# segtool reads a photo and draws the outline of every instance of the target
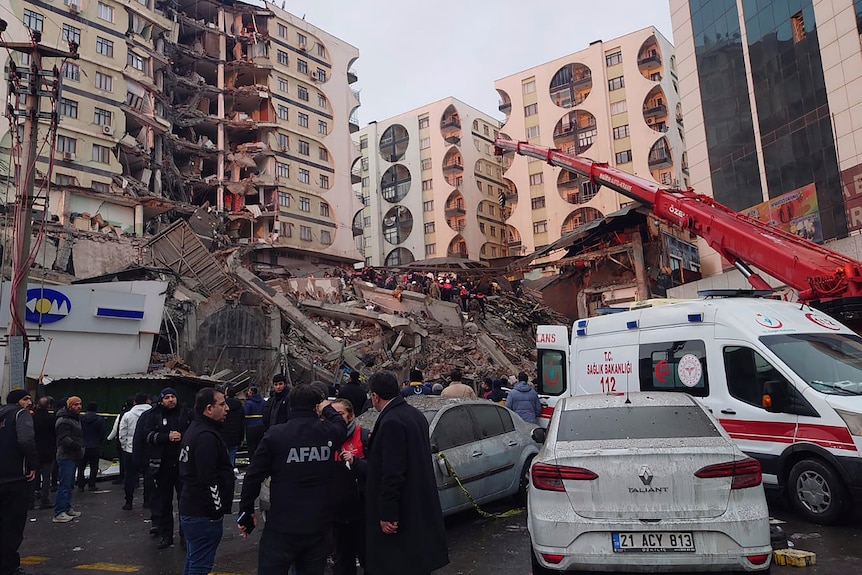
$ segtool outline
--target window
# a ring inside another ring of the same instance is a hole
[[[286,222],[280,222],[279,226],[280,228],[280,235],[286,238],[291,238],[292,236],[293,224]]]
[[[103,182],[95,181],[91,181],[91,186],[94,191],[101,193],[109,193],[110,189],[110,184]]]
[[[298,145],[298,152],[303,155],[310,156],[310,145],[308,141],[299,140]]]
[[[325,58],[326,54],[326,50],[324,45],[320,43],[316,44],[317,51],[317,55],[320,57]]]
[[[497,230],[496,226],[491,225],[490,228],[490,234],[492,237],[496,237],[497,235]]]
[[[112,123],[112,112],[101,108],[96,107],[94,110],[94,123],[97,125],[110,126]]]
[[[311,228],[308,226],[300,225],[300,239],[304,241],[312,241],[312,235]]]
[[[144,72],[148,72],[148,59],[130,50],[127,53],[127,65],[128,65],[140,71]]]
[[[540,133],[540,129],[538,125],[534,126],[526,127],[526,138],[528,139],[535,138],[539,137]]]
[[[639,371],[641,391],[683,391],[695,396],[708,396],[707,360],[704,342],[700,340],[678,340],[674,341],[642,344],[639,349],[639,359],[641,368]],[[684,383],[681,379],[679,373],[688,374]],[[681,362],[687,369],[680,369]]]
[[[288,192],[278,191],[278,206],[289,208],[290,206],[290,196]],[[280,166],[287,166],[284,164],[277,164]]]
[[[536,174],[531,174],[529,177],[529,181],[531,186],[535,185],[539,185],[543,184],[543,175],[541,172]]]
[[[331,232],[327,230],[321,230],[320,235],[320,240],[321,244],[326,245],[332,245]]]
[[[428,200],[430,201],[424,201],[423,204],[423,212],[432,212],[434,209],[434,204],[433,200]]]
[[[69,62],[65,62],[62,67],[63,73],[63,78],[76,81],[80,81],[80,69],[79,65]]]
[[[309,198],[304,196],[300,196],[299,206],[299,210],[305,212],[310,212],[310,200]]]
[[[80,45],[81,36],[81,32],[80,28],[75,27],[68,24],[63,24],[61,36],[63,41],[68,42],[73,42]]]
[[[324,202],[320,202],[320,215],[324,217],[329,217],[330,215],[330,207],[328,203]]]
[[[308,65],[306,61],[301,59],[297,59],[297,70],[301,73],[307,74],[308,72]]]
[[[321,146],[318,148],[319,152],[319,160],[324,161],[328,161],[329,159],[329,154],[327,149]]]
[[[422,180],[421,185],[422,192],[423,191],[428,191],[433,189],[433,181],[430,179],[426,180]]]
[[[431,221],[433,222],[428,222],[424,224],[424,233],[426,234],[430,234],[435,232],[435,222]]]
[[[277,60],[278,64],[284,65],[287,66],[289,62],[287,53],[281,50],[277,50]]]
[[[278,145],[281,151],[285,151],[289,149],[289,136],[285,134],[278,134]]]
[[[110,92],[113,88],[113,80],[112,76],[99,72],[95,72],[95,87],[98,89]]]
[[[801,11],[791,16],[791,25],[794,44],[803,40],[806,36],[805,25],[802,12]]]
[[[277,80],[278,91],[282,92],[287,92],[289,88],[287,79],[279,77]]]
[[[612,78],[608,80],[608,87],[609,91],[614,91],[619,89],[624,88],[625,84],[623,75],[618,77]]]
[[[96,49],[98,54],[108,57],[113,58],[113,42],[109,40],[97,36],[96,45]]]
[[[289,166],[287,163],[279,162],[276,165],[276,174],[278,178],[289,178]],[[287,203],[282,203],[281,194],[284,192],[279,192],[279,205],[289,207],[289,196],[285,193],[284,193],[287,198]]]
[[[533,233],[536,234],[543,233],[547,232],[547,220],[544,220],[533,223]]]
[[[432,169],[432,162],[431,158],[423,158],[421,161],[421,169],[423,170],[427,170]]]
[[[437,445],[439,451],[444,451],[450,449],[476,441],[472,423],[472,419],[466,406],[456,406],[444,412],[441,416],[435,428],[430,442]]]
[[[299,171],[299,181],[300,183],[309,184],[310,182],[310,171],[307,169],[300,168]]]
[[[626,100],[622,100],[622,101],[611,103],[610,107],[610,111],[611,115],[614,115],[626,112],[627,110]]]
[[[326,121],[320,120],[318,122],[318,132],[323,135],[326,135],[328,132],[328,126]]]
[[[501,435],[514,431],[515,427],[510,413],[506,409],[490,404],[486,405],[473,405],[469,408],[473,415],[480,438],[484,439]]]
[[[368,145],[368,139],[366,138],[362,138],[360,141],[360,150],[362,150],[367,149]]]
[[[60,107],[60,112],[61,116],[73,118],[78,118],[78,102],[76,101],[65,98],[61,98]]]
[[[544,195],[531,199],[531,209],[535,210],[538,209],[544,208],[546,204]]]
[[[56,147],[58,152],[63,153],[67,153],[76,154],[76,146],[77,140],[71,137],[60,135],[58,135]]]
[[[480,233],[484,234],[486,231],[486,226],[484,222],[479,222],[479,227]]]
[[[525,117],[527,117],[535,115],[538,113],[538,105],[535,103],[524,107],[524,113]]]
[[[303,127],[307,128],[309,123],[309,115],[301,112],[298,112],[297,118],[298,126]]]
[[[24,26],[30,30],[39,32],[43,31],[44,21],[44,15],[25,9],[22,21]]]
[[[364,216],[363,219],[363,227],[367,228],[370,227],[371,227],[371,217],[369,216]]]
[[[99,2],[97,6],[97,16],[98,18],[108,22],[114,22],[114,9],[113,7],[100,2]]]
[[[428,116],[419,118],[419,129],[428,128],[430,125],[430,120]]]
[[[307,36],[301,33],[297,32],[297,44],[299,47],[304,49],[307,45]]]
[[[627,150],[615,153],[615,158],[616,164],[623,164],[628,163],[632,161],[632,150]]]
[[[366,172],[369,168],[369,158],[364,156],[361,160],[361,170]]]
[[[370,180],[368,176],[364,176],[362,179],[361,186],[364,188],[368,188],[370,185]]]
[[[92,149],[92,161],[105,164],[110,164],[110,148],[96,144],[93,144]]]
[[[624,138],[629,137],[629,126],[628,124],[613,128],[613,138],[615,140]]]
[[[485,136],[488,136],[489,134],[489,127],[486,123],[484,126],[483,124],[483,132]]]
[[[277,28],[277,33],[279,37],[284,38],[286,39],[288,34],[288,30],[286,26],[283,24],[278,23]]]
[[[297,86],[297,96],[300,100],[307,101],[309,100],[309,93],[307,89],[305,87],[301,86]]]
[[[420,149],[426,149],[430,147],[430,138],[425,137],[427,138],[424,138],[420,139]]]
[[[319,93],[317,94],[318,100],[318,106],[322,108],[326,108],[327,106],[327,102],[326,98],[323,94]]]
[[[320,174],[319,179],[319,187],[325,190],[329,189],[329,176],[324,174]],[[328,207],[327,205],[327,209],[328,211]]]
[[[317,78],[317,80],[321,82],[325,82],[327,78],[327,71],[321,68],[317,68],[316,72]]]
[[[745,347],[728,346],[723,348],[723,356],[728,387],[729,395],[762,409],[763,395],[768,394],[775,399],[782,397],[789,397],[788,391],[791,387],[783,375],[755,350]]]
[[[278,108],[278,115],[279,119],[287,121],[289,118],[289,112],[288,107],[283,105],[279,105]]]
[[[55,178],[55,183],[60,186],[72,186],[77,185],[77,181],[75,176],[73,175],[62,174],[58,173]]]
[[[523,94],[528,94],[536,92],[536,85],[534,79],[523,83],[522,88]]]
[[[622,55],[621,51],[617,51],[606,55],[606,66],[609,67],[622,63]]]
[[[428,256],[436,254],[436,244],[432,243],[433,244],[426,244],[425,247],[425,255]]]

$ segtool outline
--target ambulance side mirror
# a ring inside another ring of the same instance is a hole
[[[788,397],[785,388],[781,381],[773,380],[765,382],[763,394],[761,400],[761,406],[769,412],[783,412],[788,403]]]

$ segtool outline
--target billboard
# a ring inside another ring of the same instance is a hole
[[[856,165],[841,172],[842,187],[848,232],[852,232],[862,229],[862,164]]]
[[[770,224],[790,233],[821,244],[823,240],[815,183],[812,183],[744,210],[744,214]]]

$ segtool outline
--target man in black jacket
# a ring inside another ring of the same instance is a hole
[[[163,389],[160,395],[160,403],[142,418],[147,448],[148,461],[155,483],[155,500],[153,504],[158,506],[157,512],[153,510],[153,515],[158,517],[158,533],[161,537],[157,549],[165,549],[173,545],[174,522],[173,517],[173,504],[174,490],[179,498],[182,490],[182,483],[179,477],[179,459],[182,437],[194,417],[186,408],[178,406],[176,391],[172,388],[168,387]]]
[[[338,397],[348,399],[352,404],[354,412],[357,417],[363,413],[365,404],[367,400],[367,396],[360,383],[360,373],[354,369],[350,374],[348,382],[339,389]]]
[[[427,575],[449,563],[445,531],[431,455],[428,422],[423,414],[401,397],[397,378],[391,371],[379,371],[370,378],[371,399],[374,407],[380,413],[370,438],[367,455],[366,498],[366,572],[376,575],[396,575],[407,573],[414,575]]]
[[[181,448],[179,470],[184,485],[178,503],[181,527],[187,542],[186,559],[184,575],[206,575],[212,571],[216,552],[223,533],[223,516],[231,513],[235,478],[228,456],[227,447],[220,435],[220,428],[226,417],[229,409],[222,393],[212,388],[202,388],[195,396],[195,418],[184,435]]]
[[[7,405],[0,407],[0,511],[0,570],[0,574],[9,575],[20,573],[20,559],[18,549],[22,541],[27,518],[28,505],[32,496],[32,485],[38,465],[36,444],[32,418],[29,409],[32,404],[31,395],[24,390],[17,389],[9,392],[6,399]]]
[[[55,424],[56,420],[52,399],[48,397],[41,397],[33,416],[33,422],[39,465],[38,469],[37,486],[39,490],[39,508],[46,509],[54,507],[49,498],[51,477],[56,459],[56,449],[57,451]]]
[[[286,384],[286,377],[282,374],[276,374],[273,378],[272,382],[274,394],[267,400],[263,414],[263,421],[266,430],[277,424],[285,423],[289,415],[289,391]]]
[[[85,484],[85,468],[89,466],[89,477],[87,481],[91,492],[96,490],[96,480],[99,470],[99,463],[104,432],[104,418],[97,413],[98,407],[97,402],[88,402],[86,413],[80,418],[84,440],[84,453],[83,458],[78,468],[77,481],[79,491],[83,491]]]
[[[246,472],[240,503],[240,511],[254,517],[255,502],[265,477],[271,477],[271,507],[259,545],[258,564],[258,575],[283,575],[295,564],[298,575],[323,574],[330,550],[329,535],[332,519],[330,486],[335,469],[340,464],[334,460],[335,451],[347,438],[347,425],[341,415],[310,384],[300,384],[290,391],[291,412],[286,424],[272,427],[265,435]]]
[[[72,497],[77,466],[83,456],[84,450],[83,434],[79,417],[82,407],[81,397],[71,396],[65,401],[65,408],[58,411],[55,425],[57,445],[56,455],[59,475],[58,488],[55,500],[53,523],[68,523],[82,514],[71,507]]]

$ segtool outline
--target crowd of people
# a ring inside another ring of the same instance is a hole
[[[415,367],[404,384],[390,371],[379,371],[363,383],[355,371],[338,387],[317,382],[290,385],[280,373],[273,378],[270,397],[265,401],[257,387],[249,388],[242,403],[228,387],[202,389],[196,394],[192,410],[179,403],[176,390],[166,386],[155,398],[142,391],[129,399],[106,438],[105,419],[91,401],[83,414],[81,397],[73,396],[61,400],[55,413],[52,397],[40,397],[34,408],[29,392],[14,389],[0,409],[0,504],[6,512],[0,532],[0,575],[21,573],[18,553],[29,508],[53,509],[55,523],[68,523],[82,515],[72,506],[74,489],[95,491],[104,439],[119,442],[120,475],[113,483],[124,486],[124,511],[134,510],[136,493],[143,483],[140,505],[149,509],[157,550],[173,547],[175,532],[186,549],[185,574],[210,573],[223,532],[223,517],[231,513],[235,487],[237,449],[246,441],[250,457],[239,501],[239,529],[247,536],[257,525],[255,506],[264,479],[271,478],[271,506],[258,550],[258,574],[284,573],[293,565],[299,575],[323,573],[329,557],[336,575],[356,573],[358,563],[371,575],[394,573],[427,573],[449,562],[431,458],[427,419],[405,399],[415,395],[480,398],[505,404],[527,421],[535,422],[542,409],[539,398],[524,372],[515,377],[485,378],[475,390],[456,368],[443,382],[429,383]],[[380,412],[373,435],[359,425],[356,418],[370,408]],[[178,503],[179,527],[174,524],[174,497]],[[422,539],[419,551],[410,542]]]

